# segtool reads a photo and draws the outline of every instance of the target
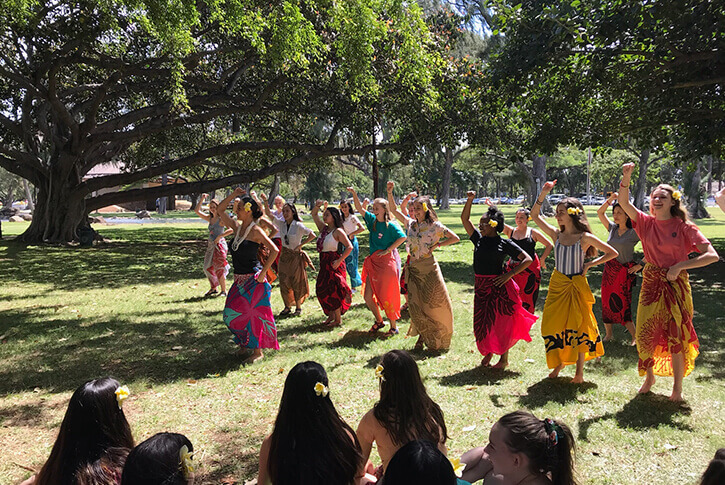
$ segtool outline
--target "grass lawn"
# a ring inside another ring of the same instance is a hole
[[[138,442],[160,431],[182,432],[192,440],[202,463],[199,483],[244,483],[256,477],[258,452],[262,439],[271,432],[286,373],[300,360],[316,360],[329,371],[331,396],[341,414],[353,427],[378,398],[374,369],[382,353],[395,348],[412,349],[415,341],[402,335],[387,339],[367,335],[373,319],[358,294],[340,329],[327,331],[316,325],[325,318],[315,298],[305,303],[303,317],[278,322],[279,352],[268,352],[262,362],[243,368],[221,317],[224,299],[201,299],[208,286],[201,269],[207,235],[201,220],[198,224],[157,224],[101,226],[98,231],[113,241],[91,249],[22,246],[7,238],[27,228],[27,223],[3,224],[4,240],[0,242],[0,378],[0,484],[16,483],[30,474],[23,467],[38,469],[47,457],[73,390],[85,380],[111,374],[129,387],[132,393],[124,408]],[[636,395],[642,380],[636,372],[637,351],[626,344],[626,329],[615,328],[616,342],[606,343],[604,358],[586,365],[584,385],[568,384],[574,368],[566,368],[559,379],[548,379],[539,324],[532,329],[532,343],[520,343],[512,349],[508,371],[482,370],[472,331],[473,281],[471,244],[466,241],[436,252],[454,304],[455,329],[451,351],[442,355],[415,354],[431,397],[443,407],[450,435],[450,456],[457,456],[472,447],[486,444],[490,427],[503,414],[521,408],[568,423],[578,440],[577,467],[582,483],[603,484],[652,483],[695,483],[717,448],[725,446],[725,302],[723,261],[691,272],[695,309],[695,327],[702,343],[694,372],[685,380],[686,406],[667,402],[673,380],[660,378],[649,396]],[[725,214],[711,207],[714,218],[697,223],[722,256],[725,252]],[[441,214],[442,222],[463,236],[458,209]],[[588,281],[598,297],[602,266],[591,270]],[[537,314],[542,312],[550,270],[545,272]],[[592,207],[587,209],[598,236],[606,237]],[[283,306],[276,285],[273,289],[273,308],[276,314]],[[367,254],[367,234],[361,239],[361,255]],[[504,208],[508,221],[513,222],[513,208]],[[474,218],[484,212],[484,206],[474,206]],[[600,318],[601,309],[598,301],[593,312]],[[408,327],[405,319],[400,323],[404,334]],[[307,251],[317,261],[313,245]]]

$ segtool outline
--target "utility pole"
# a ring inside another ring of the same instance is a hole
[[[591,204],[590,182],[591,180],[590,174],[590,170],[592,158],[592,154],[591,147],[588,147],[587,158],[587,204]]]

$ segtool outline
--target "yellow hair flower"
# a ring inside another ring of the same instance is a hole
[[[423,202],[422,205],[423,210],[426,212],[428,211],[428,208],[427,203]]]
[[[120,410],[121,409],[122,409],[123,402],[129,397],[130,393],[130,392],[127,386],[119,386],[115,391],[116,399]]]
[[[317,382],[314,387],[315,393],[319,396],[325,397],[327,396],[329,392],[329,388],[320,382]]]
[[[679,190],[675,190],[672,194],[672,199],[675,200],[679,201],[680,200],[682,195],[680,191]]]
[[[244,210],[247,212],[251,211],[252,204],[250,203],[252,202],[246,202],[244,206]]]
[[[194,453],[189,451],[188,447],[185,445],[181,447],[179,454],[180,458],[180,465],[184,475],[188,479],[189,475],[194,472],[195,469],[192,460]]]
[[[460,458],[450,459],[449,457],[449,460],[454,470],[455,474],[458,478],[461,478],[463,472],[466,467],[466,464],[460,461]]]
[[[384,369],[382,365],[380,364],[379,363],[375,369],[375,374],[376,378],[380,379],[381,381],[385,381],[385,379],[383,373]]]
[[[578,215],[583,211],[579,208],[575,207],[571,207],[567,208],[567,213],[571,215]]]
[[[493,228],[496,228],[498,226],[498,222],[494,220],[489,220],[488,225]]]

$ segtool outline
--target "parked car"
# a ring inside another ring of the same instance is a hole
[[[512,203],[518,205],[523,205],[525,200],[525,196],[521,195],[514,199]]]
[[[551,205],[555,205],[559,203],[563,198],[567,197],[566,194],[550,194],[548,197],[549,202]]]

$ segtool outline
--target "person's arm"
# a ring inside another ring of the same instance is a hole
[[[623,165],[623,177],[619,188],[618,203],[629,217],[633,223],[637,222],[639,212],[638,209],[631,204],[629,198],[629,188],[631,181],[631,176],[634,169],[634,163],[628,163]]]
[[[541,243],[544,247],[544,252],[543,250],[542,256],[540,260],[543,264],[553,249],[553,244],[549,239],[536,229],[532,229],[532,236],[535,242]]]
[[[257,282],[261,283],[265,281],[266,275],[275,261],[279,251],[277,247],[274,243],[268,236],[265,231],[258,226],[253,227],[254,236],[253,240],[267,247],[269,251],[269,255],[266,260],[264,265],[257,278]]]
[[[394,187],[394,182],[388,180],[387,185],[387,197],[390,211],[403,225],[407,226],[408,222],[408,218],[404,214],[399,211],[394,199],[393,193]]]
[[[310,231],[301,241],[299,245],[295,248],[294,249],[295,253],[301,251],[303,246],[316,239],[316,236],[314,232],[310,230]]]
[[[356,211],[362,214],[366,213],[365,212],[365,209],[362,205],[356,191],[353,187],[347,187],[348,192],[350,192],[352,196]]]
[[[547,222],[540,216],[540,210],[545,198],[555,185],[557,180],[552,181],[547,181],[542,188],[541,192],[537,197],[530,214],[532,219],[543,232],[550,236],[553,241],[558,237],[558,229]]]
[[[601,206],[597,210],[597,215],[600,221],[608,231],[613,222],[610,220],[606,214],[607,209],[618,196],[617,192],[613,192],[608,198],[607,200],[603,202]]]
[[[361,447],[361,464],[367,464],[372,450],[372,445],[375,440],[374,431],[374,422],[375,418],[371,409],[363,417],[360,422],[356,431],[356,434]]]
[[[693,258],[677,263],[669,268],[667,274],[667,279],[670,281],[675,281],[682,270],[698,268],[703,267],[718,261],[720,257],[710,242],[709,243],[697,244],[696,247],[701,254]]]
[[[431,251],[438,248],[448,246],[460,242],[460,237],[448,228],[444,226],[445,228],[444,237],[446,238],[441,242],[440,240],[435,244],[431,247]]]
[[[412,198],[417,197],[417,193],[415,192],[410,192],[401,202],[400,212],[407,217],[411,217],[409,216],[408,205],[409,203]]]
[[[230,235],[234,233],[234,230],[230,229],[228,229],[226,230],[214,240],[214,245],[217,245],[221,239],[223,239]]]
[[[716,203],[724,213],[725,211],[725,188],[721,188],[715,195],[715,199]]]
[[[268,472],[269,455],[271,443],[271,436],[267,436],[264,440],[261,446],[259,458],[259,469],[258,474],[257,485],[271,485],[271,481]]]
[[[203,203],[206,199],[207,198],[207,194],[202,194],[195,208],[195,211],[197,215],[203,219],[208,222],[210,222],[212,216],[204,214],[201,210],[201,207]]]
[[[382,255],[386,255],[391,253],[406,241],[407,237],[406,236],[402,236],[394,241],[387,249],[380,251],[381,256]]]
[[[362,211],[357,211],[363,213],[367,211],[371,200],[366,197],[363,201],[362,204]]]
[[[483,447],[478,447],[464,453],[460,459],[461,462],[466,464],[461,479],[467,481],[472,484],[484,478],[492,471],[493,467],[490,461],[485,455]]]
[[[272,221],[274,221],[274,215],[273,215],[269,206],[268,201],[266,194],[263,191],[260,195],[261,198],[263,203],[259,204],[262,206],[264,213],[266,216],[268,218]]]
[[[355,223],[357,227],[353,232],[348,235],[349,238],[352,238],[358,234],[359,234],[365,231],[365,227],[360,222],[358,218],[353,215],[349,216],[351,217],[355,217]]]
[[[520,251],[518,258],[521,264],[516,265],[511,271],[501,274],[494,278],[494,285],[500,287],[504,285],[511,279],[516,275],[520,273],[526,269],[533,261],[530,255],[524,251]]]
[[[472,202],[476,195],[474,191],[467,191],[467,200],[462,211],[461,216],[461,220],[468,236],[470,237],[475,231],[474,225],[470,222],[470,217]]]
[[[227,227],[233,230],[236,230],[238,226],[238,222],[230,217],[226,210],[229,204],[233,199],[242,195],[245,193],[245,190],[239,187],[237,187],[231,194],[220,202],[217,211],[220,216],[222,223]]]
[[[590,261],[584,263],[583,268],[583,274],[586,274],[588,270],[592,267],[605,263],[610,260],[616,258],[619,254],[617,250],[610,245],[602,241],[591,233],[584,233],[581,240],[583,250],[586,251],[589,246],[593,246],[604,254]]]
[[[325,223],[321,219],[319,215],[319,210],[323,205],[325,201],[317,200],[314,206],[311,211],[311,215],[318,229],[321,233],[325,227]]]
[[[333,237],[338,243],[342,243],[345,248],[344,252],[338,259],[334,261],[332,265],[334,269],[337,269],[340,265],[349,256],[353,249],[352,244],[345,233],[343,229],[337,228],[333,233]]]

